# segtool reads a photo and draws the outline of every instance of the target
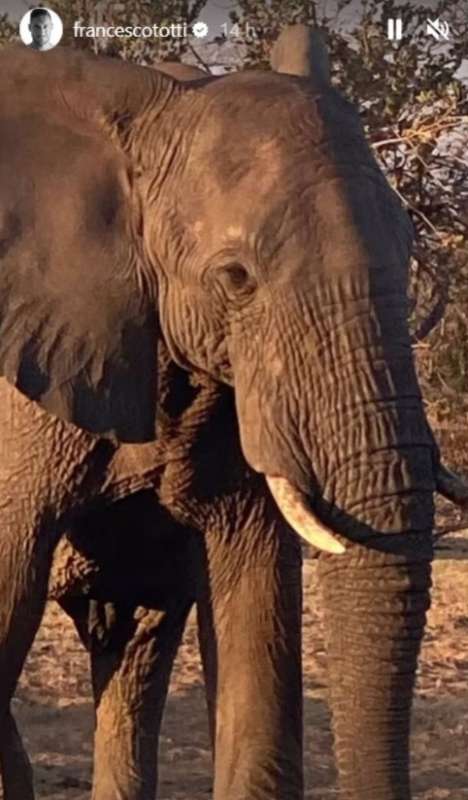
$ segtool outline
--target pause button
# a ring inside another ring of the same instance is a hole
[[[402,39],[403,33],[402,18],[389,18],[387,22],[387,39],[396,41]]]

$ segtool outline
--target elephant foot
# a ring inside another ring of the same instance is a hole
[[[0,746],[0,759],[3,784],[3,794],[4,800],[34,800],[33,777],[32,768],[13,717],[10,710],[8,710],[1,725]]]

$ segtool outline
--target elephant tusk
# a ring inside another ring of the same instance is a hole
[[[468,485],[459,476],[447,469],[444,465],[440,464],[437,471],[436,478],[436,488],[439,493],[457,505],[464,506],[468,505]]]
[[[345,552],[345,548],[307,506],[305,499],[302,493],[298,490],[286,479],[278,477],[265,476],[271,493],[281,512],[288,523],[296,532],[299,536],[320,550],[335,554],[341,554]]]

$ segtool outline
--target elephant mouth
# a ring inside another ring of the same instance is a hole
[[[310,506],[306,495],[292,484],[288,479],[278,476],[265,475],[266,481],[272,495],[280,511],[287,522],[300,537],[313,546],[322,551],[338,555],[345,553],[346,547],[334,532],[320,520]],[[468,485],[457,475],[440,463],[436,471],[436,486],[437,492],[457,505],[463,507],[468,507]]]

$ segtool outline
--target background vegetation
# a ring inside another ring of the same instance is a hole
[[[281,28],[289,22],[304,22],[321,27],[326,37],[332,57],[333,82],[359,106],[363,124],[377,157],[412,218],[417,235],[410,290],[412,301],[411,321],[421,378],[433,423],[448,424],[455,415],[468,417],[468,68],[465,61],[466,82],[457,77],[464,58],[468,58],[468,18],[465,0],[445,0],[428,4],[384,0],[323,2],[319,0],[239,0],[236,12],[232,12],[229,42],[222,35],[217,39],[216,55],[225,62],[225,69],[268,68],[269,51]],[[111,0],[48,0],[47,5],[61,15],[65,27],[63,43],[149,64],[162,60],[185,60],[209,66],[212,54],[199,40],[117,39],[111,40],[73,39],[72,24],[77,19],[88,25],[167,24],[202,19],[206,0],[128,0],[124,3]],[[448,20],[452,37],[442,45],[426,33],[427,17]],[[390,43],[386,37],[386,20],[390,17],[402,17],[404,34],[402,42]],[[0,45],[17,37],[17,26],[4,14],[0,18]]]

